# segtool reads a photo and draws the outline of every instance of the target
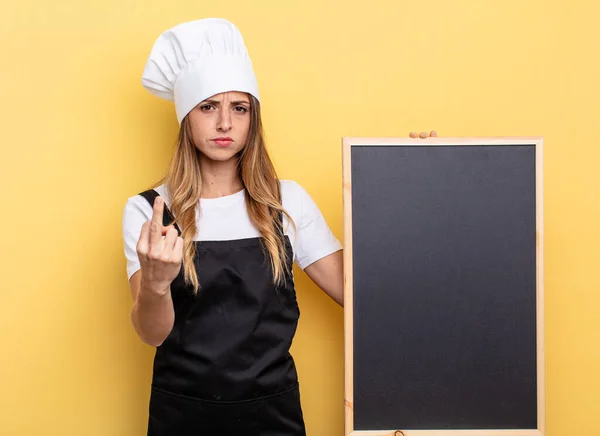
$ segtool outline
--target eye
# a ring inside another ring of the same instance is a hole
[[[210,104],[204,104],[197,107],[202,111],[208,111],[214,109],[214,106]]]
[[[234,107],[234,111],[238,112],[239,113],[247,113],[248,111],[248,109],[244,106],[239,105],[239,106]]]

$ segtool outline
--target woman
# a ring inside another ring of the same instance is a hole
[[[154,94],[174,101],[180,128],[177,148],[163,184],[129,199],[124,209],[123,228],[128,274],[134,302],[130,318],[141,340],[157,348],[154,364],[148,435],[305,435],[295,364],[289,352],[299,317],[291,265],[295,261],[319,287],[342,306],[343,288],[341,246],[328,227],[315,203],[297,182],[279,181],[265,147],[261,123],[258,87],[242,37],[233,24],[221,19],[207,19],[184,23],[162,34],[154,45],[143,76],[143,85]]]
[[[305,435],[295,364],[289,352],[299,317],[291,265],[296,262],[317,285],[339,304],[343,306],[343,276],[341,244],[333,235],[315,203],[301,186],[292,181],[279,180],[266,150],[261,121],[258,86],[242,36],[234,25],[223,19],[204,19],[181,24],[163,33],[153,47],[143,75],[143,85],[153,94],[173,101],[180,127],[176,151],[162,185],[128,199],[122,221],[127,270],[134,302],[131,313],[132,322],[141,340],[157,348],[154,362],[148,436],[221,435]]]

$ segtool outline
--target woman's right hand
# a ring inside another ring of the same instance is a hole
[[[425,139],[429,137],[436,137],[438,136],[436,131],[432,130],[431,132],[422,132],[419,134],[416,132],[410,132],[409,135],[412,138],[418,138]]]
[[[149,292],[161,296],[169,292],[171,283],[180,272],[183,256],[183,240],[173,226],[164,227],[162,223],[164,206],[164,201],[161,197],[157,197],[154,202],[152,219],[143,224],[137,247],[137,253],[140,261],[141,281],[141,292]]]

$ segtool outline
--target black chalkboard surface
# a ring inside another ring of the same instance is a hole
[[[544,435],[544,392],[542,234],[542,140],[538,138],[502,138],[416,139],[344,138],[345,313],[346,357],[346,435],[500,435],[523,436]]]

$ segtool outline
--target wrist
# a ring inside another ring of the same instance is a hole
[[[157,283],[146,280],[144,280],[144,276],[142,275],[140,286],[140,294],[145,296],[152,297],[163,297],[170,293],[170,283]]]
[[[157,293],[153,291],[149,291],[142,288],[138,294],[135,303],[138,311],[146,312],[149,311],[153,312],[166,305],[168,306],[172,305],[170,292],[162,293]]]

